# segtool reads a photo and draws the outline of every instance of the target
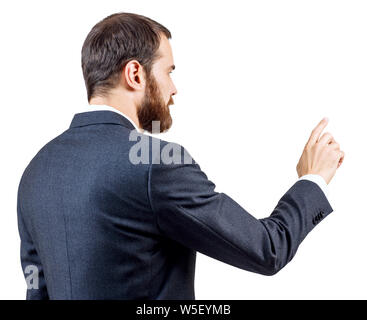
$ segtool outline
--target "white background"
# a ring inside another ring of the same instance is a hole
[[[159,136],[163,139],[180,143],[188,150],[220,192],[225,192],[258,219],[270,215],[278,201],[297,179],[296,165],[311,131],[324,115],[331,119],[326,130],[332,133],[345,152],[345,159],[329,186],[329,199],[334,211],[307,236],[292,261],[274,276],[268,277],[244,271],[198,253],[196,276],[196,299],[367,299],[366,284],[367,259],[366,254],[366,166],[367,42],[367,3],[363,1],[181,1],[34,1],[2,1],[0,7],[1,57],[0,61],[1,119],[1,140],[0,299],[24,299],[26,285],[21,271],[19,255],[19,239],[16,216],[16,195],[20,177],[30,160],[43,145],[69,127],[73,114],[88,102],[80,65],[80,54],[83,41],[92,26],[108,15],[123,11],[143,14],[165,25],[173,33],[171,42],[176,68],[172,75],[178,91],[171,109],[174,122],[170,132]]]

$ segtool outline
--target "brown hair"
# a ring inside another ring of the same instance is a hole
[[[158,57],[157,51],[159,47],[161,34],[170,39],[171,35],[170,31],[162,25],[155,21],[147,17],[132,13],[121,12],[110,15],[99,22],[91,29],[84,42],[82,49],[82,55],[81,60],[84,79],[87,91],[88,103],[93,96],[103,96],[107,95],[108,91],[116,86],[120,78],[122,70],[129,61],[135,59],[142,65],[146,75],[150,74],[153,63]]]

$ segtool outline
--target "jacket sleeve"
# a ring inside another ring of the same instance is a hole
[[[17,204],[17,208],[18,228],[21,242],[20,243],[20,252],[21,264],[24,276],[27,284],[26,297],[27,300],[48,300],[49,298],[45,281],[43,268],[38,254],[35,246],[25,224],[23,219],[19,197],[19,193],[18,191]]]
[[[215,191],[215,184],[209,180],[198,164],[193,160],[191,164],[185,162],[166,164],[161,161],[150,165],[148,184],[148,192],[151,206],[156,218],[157,227],[163,235],[188,247],[216,259],[245,270],[266,275],[273,275],[283,268],[294,256],[300,244],[309,232],[325,217],[333,211],[323,192],[317,184],[308,180],[299,180],[284,194],[269,217],[258,219],[253,216],[225,193],[219,193]],[[182,153],[175,147],[173,152]],[[184,148],[184,153],[188,154]]]

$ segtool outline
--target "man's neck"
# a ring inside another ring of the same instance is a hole
[[[111,99],[106,99],[98,97],[91,99],[89,103],[91,105],[106,105],[114,108],[119,111],[123,114],[125,115],[135,123],[136,127],[141,129],[139,121],[136,113],[136,109],[135,106],[127,103],[123,103],[115,101]]]

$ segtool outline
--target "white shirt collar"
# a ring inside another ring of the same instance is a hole
[[[134,122],[133,123],[132,119],[120,111],[113,107],[106,105],[100,105],[88,104],[86,108],[82,110],[82,112],[99,111],[110,111],[115,112],[121,115],[131,122],[134,127],[137,131],[142,133],[143,132],[142,129],[138,128]]]

